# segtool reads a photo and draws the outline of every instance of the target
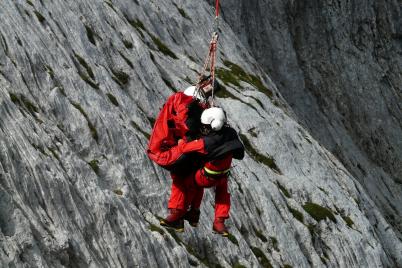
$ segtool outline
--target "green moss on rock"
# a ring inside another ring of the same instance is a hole
[[[89,25],[84,25],[86,32],[87,37],[90,42],[94,45],[96,46],[95,34],[91,27],[87,26]]]
[[[95,78],[94,74],[91,67],[89,65],[85,60],[84,58],[79,55],[75,53],[74,54],[75,57],[81,65],[86,69],[87,73],[88,74],[90,78],[94,80]]]
[[[288,208],[289,210],[295,218],[302,223],[304,223],[304,218],[303,214],[299,211],[290,207],[289,205]]]
[[[270,98],[272,98],[273,94],[271,90],[264,86],[263,81],[262,83],[261,78],[255,75],[247,73],[243,68],[236,64],[227,60],[223,61],[223,64],[229,69],[223,68],[216,68],[216,74],[218,78],[222,80],[226,84],[231,84],[238,87],[240,86],[240,81],[246,82],[256,87],[260,91],[266,95]]]
[[[302,206],[305,211],[312,217],[317,221],[319,221],[323,220],[327,218],[336,223],[336,219],[333,213],[330,209],[323,207],[317,204],[311,202],[307,202]]]
[[[277,181],[277,185],[278,187],[281,191],[287,198],[291,198],[291,195],[287,189],[278,182]]]
[[[156,46],[158,50],[167,56],[168,56],[174,59],[178,59],[178,58],[160,39],[155,36],[151,34],[150,33],[151,38]]]
[[[352,228],[352,226],[354,223],[354,221],[348,216],[342,216],[343,219],[346,223],[348,227]]]
[[[121,196],[123,196],[124,193],[123,193],[122,189],[114,189],[113,191],[116,195]]]
[[[178,59],[178,57],[158,38],[152,34],[147,30],[142,22],[138,19],[130,19],[126,14],[125,17],[131,26],[137,30],[143,39],[145,37],[144,32],[148,34],[151,38],[158,50],[164,54],[174,59]]]
[[[165,233],[161,228],[153,224],[150,224],[148,228],[153,232],[157,232],[162,235],[166,234]]]
[[[39,114],[39,108],[32,103],[28,98],[21,94],[18,95],[13,93],[9,93],[11,101],[15,104],[21,107],[21,108],[25,108],[34,118],[38,120],[37,115],[38,112]]]
[[[231,85],[230,84],[235,86],[240,87],[239,78],[233,74],[230,70],[222,68],[216,68],[215,73],[216,71],[216,75],[224,84],[229,85]]]
[[[174,3],[175,6],[179,12],[182,17],[187,19],[190,20],[192,19],[185,13],[187,12],[183,11],[185,10],[179,7]]]
[[[143,34],[142,31],[148,32],[147,31],[143,23],[138,19],[131,19],[126,16],[125,16],[130,25],[136,29],[142,36],[143,38]]]
[[[60,163],[60,158],[56,152],[56,150],[54,148],[48,147],[48,149],[52,154],[54,158],[56,158]]]
[[[168,228],[164,229],[171,235],[176,242],[176,243],[180,245],[180,244],[184,244],[183,241],[182,241],[174,230]]]
[[[265,242],[269,242],[268,241],[267,237],[263,235],[262,231],[254,227],[254,231],[256,235],[261,241],[265,243]]]
[[[256,210],[259,217],[261,217],[262,213],[261,208],[260,210],[257,206],[256,209]]]
[[[95,81],[95,77],[91,67],[89,65],[82,57],[75,53],[74,54],[75,58],[74,62],[78,61],[78,63],[87,71],[85,72],[81,71],[79,67],[77,66],[79,77],[80,75],[81,79],[93,88],[98,90],[99,89],[99,85],[98,84],[93,81]]]
[[[129,81],[130,78],[128,74],[121,70],[113,70],[113,69],[111,70],[114,76],[112,76],[112,79],[116,82],[121,86],[122,86],[126,85]]]
[[[261,266],[265,268],[272,268],[272,266],[270,262],[266,256],[260,248],[255,247],[251,247],[251,249],[254,254],[257,258]]]
[[[125,39],[122,40],[124,41],[122,41],[124,45],[127,49],[132,49],[133,47],[133,43]]]
[[[36,16],[39,22],[42,23],[46,21],[46,20],[43,15],[39,12],[35,10],[34,13]]]
[[[239,246],[239,245],[238,241],[236,237],[230,233],[229,234],[227,237],[232,243],[238,246]]]
[[[29,112],[33,115],[35,114],[33,113],[39,113],[39,109],[27,98],[23,95],[20,95],[20,100],[21,100],[23,104]]]
[[[215,93],[216,98],[217,97],[224,98],[230,98],[238,100],[240,99],[234,95],[227,90],[225,86],[221,85],[221,86],[220,90]]]
[[[10,97],[11,100],[14,104],[19,105],[21,104],[19,99],[17,95],[13,93],[9,93]]]
[[[44,147],[40,145],[37,145],[33,143],[31,143],[31,146],[41,153],[42,154],[49,157],[49,156],[44,149]]]
[[[106,5],[107,4],[116,14],[117,12],[112,3],[108,1],[105,1]]]
[[[278,240],[274,237],[272,236],[268,237],[270,238],[272,245],[275,250],[279,252],[278,244]]]
[[[245,268],[247,267],[243,265],[238,262],[236,263],[231,267],[234,268]]]
[[[134,69],[134,65],[133,64],[123,53],[119,51],[120,56],[124,59],[128,66],[129,64],[130,68]]]
[[[111,103],[117,107],[119,106],[119,104],[116,98],[116,97],[109,93],[106,94]]]
[[[88,163],[89,165],[96,174],[99,175],[100,168],[99,167],[99,161],[95,159],[93,160],[92,160],[89,162]]]
[[[83,115],[86,120],[91,133],[91,135],[95,140],[98,144],[99,140],[99,139],[97,131],[95,127],[89,119],[88,115],[86,113],[83,109],[78,103],[72,102],[70,103]]]
[[[251,157],[256,161],[261,163],[267,166],[279,174],[283,174],[282,173],[276,164],[274,159],[258,152],[251,144],[247,137],[243,134],[240,134],[241,140],[242,140],[246,150]]]
[[[56,78],[55,77],[53,69],[48,65],[45,65],[46,71],[49,75],[51,78],[52,79]]]
[[[254,128],[251,128],[247,131],[252,137],[257,138],[258,136],[257,132],[256,131],[256,127],[252,127]]]
[[[87,83],[88,85],[97,90],[99,90],[99,84],[94,82],[85,74],[81,72],[79,72],[79,75],[83,81]]]

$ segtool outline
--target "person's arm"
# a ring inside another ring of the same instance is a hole
[[[200,139],[189,142],[185,142],[183,139],[178,145],[172,147],[165,151],[159,151],[155,153],[149,150],[148,151],[148,155],[153,161],[162,166],[169,166],[175,164],[179,158],[185,154],[192,153],[196,153],[205,154],[204,143],[204,139]]]

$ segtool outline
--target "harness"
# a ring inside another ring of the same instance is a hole
[[[211,170],[206,167],[203,168],[203,169],[206,176],[214,178],[215,177],[220,177],[227,176],[230,172],[230,168],[224,170],[218,171]]]

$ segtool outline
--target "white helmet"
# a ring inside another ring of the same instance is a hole
[[[201,116],[201,123],[206,125],[210,125],[213,130],[217,131],[221,129],[226,122],[226,117],[224,112],[222,108],[214,107],[204,110]]]

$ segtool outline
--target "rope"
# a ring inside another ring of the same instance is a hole
[[[219,0],[216,0],[215,11],[216,9],[216,17],[220,16],[219,15]]]
[[[200,73],[197,83],[197,88],[195,92],[195,94],[199,93],[200,90],[208,84],[203,83],[201,85],[200,83],[209,65],[209,69],[211,78],[212,86],[212,94],[211,107],[215,106],[214,105],[214,94],[215,72],[215,68],[217,49],[218,37],[219,37],[218,33],[219,27],[218,23],[219,13],[219,0],[216,0],[215,6],[215,10],[214,31],[212,35],[212,39],[211,39],[209,47],[208,54],[204,63],[202,71]]]

